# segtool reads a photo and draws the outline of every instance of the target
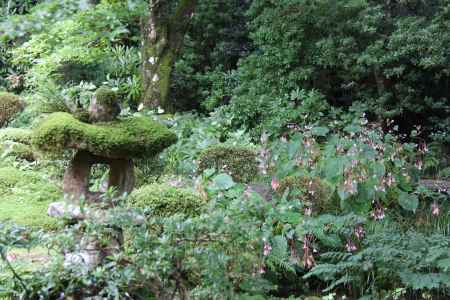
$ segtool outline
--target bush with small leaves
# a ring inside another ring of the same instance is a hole
[[[13,94],[5,92],[0,92],[0,127],[6,126],[8,122],[19,112],[24,108],[24,105],[21,99],[17,96]]]
[[[206,202],[193,192],[187,189],[172,187],[166,184],[149,184],[151,185],[146,185],[136,190],[130,195],[128,202],[130,207],[144,209],[148,217],[154,216],[167,217],[179,213],[185,214],[187,216],[191,216],[198,215],[206,203]]]
[[[30,129],[18,128],[5,128],[0,130],[0,143],[4,143],[4,142],[8,141],[25,144],[29,145],[31,142],[32,131]]]
[[[318,177],[311,177],[289,176],[284,178],[280,182],[277,192],[282,195],[289,189],[289,194],[288,198],[294,198],[300,200],[315,211],[326,211],[330,209],[338,207],[338,203],[332,203],[332,197],[335,190],[323,180]]]
[[[257,155],[256,151],[247,147],[231,146],[223,144],[217,144],[206,149],[200,153],[199,158],[198,172],[201,173],[207,169],[214,169],[219,172],[223,171],[232,176],[234,181],[246,183],[251,182],[256,177],[258,172]]]

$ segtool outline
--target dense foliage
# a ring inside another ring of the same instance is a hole
[[[23,299],[306,299],[447,299],[450,294],[450,165],[449,39],[450,5],[448,1],[308,0],[197,0],[194,13],[187,16],[189,25],[170,77],[170,100],[177,113],[169,114],[160,107],[145,107],[143,100],[142,44],[146,19],[156,1],[76,0],[0,0],[0,208],[0,298]],[[76,203],[62,193],[70,160],[78,149],[103,157],[132,158],[125,180],[136,184],[133,192],[118,197],[115,188],[108,189],[112,171],[104,165],[90,165],[89,192],[100,195],[94,204],[82,198]],[[96,242],[104,252],[101,262],[91,267],[83,257],[74,264],[69,255],[82,252],[82,242]],[[50,203],[59,201],[77,212],[77,218],[66,212],[59,221],[46,215]],[[93,118],[91,111],[95,105],[111,108],[106,118]],[[172,11],[184,0],[170,0],[163,8]]]
[[[403,131],[410,132],[412,125],[425,125],[428,133],[434,133],[443,139],[449,124],[448,78],[449,79],[447,46],[450,42],[445,34],[448,30],[449,10],[448,1],[338,1],[325,1],[283,0],[274,2],[266,1],[254,1],[249,12],[252,38],[257,50],[242,62],[239,73],[240,81],[235,97],[236,112],[244,110],[250,112],[237,117],[236,122],[253,126],[258,123],[270,121],[271,116],[265,116],[266,110],[271,108],[274,101],[284,106],[290,101],[303,101],[301,97],[293,99],[288,95],[298,88],[318,90],[332,106],[347,107],[355,103],[363,103],[372,120],[395,119]],[[285,118],[284,122],[299,122],[299,117],[292,119]]]

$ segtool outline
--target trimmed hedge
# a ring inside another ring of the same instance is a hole
[[[156,216],[163,217],[167,217],[179,213],[185,214],[187,216],[193,216],[199,214],[206,202],[191,191],[187,189],[172,187],[166,184],[149,184],[151,185],[146,185],[132,192],[128,200],[129,207],[145,209],[148,217]]]
[[[258,172],[257,153],[252,149],[244,147],[224,145],[225,144],[217,144],[209,147],[200,153],[199,158],[198,172],[201,173],[207,169],[216,169],[216,171],[222,171],[232,176],[234,181],[238,182],[247,183],[252,181],[256,177]]]

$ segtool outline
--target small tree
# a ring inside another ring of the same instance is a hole
[[[173,106],[169,99],[170,79],[174,63],[182,47],[185,34],[187,30],[195,8],[196,0],[179,0],[174,10],[172,8],[169,0],[150,0],[149,14],[142,22],[143,43],[142,52],[142,57],[143,101],[145,105],[153,108],[160,107],[168,111],[173,111]]]

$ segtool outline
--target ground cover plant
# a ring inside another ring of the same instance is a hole
[[[448,62],[450,7],[448,1],[387,1],[365,0],[326,1],[282,0],[277,1],[169,0],[89,1],[17,0],[0,2],[0,294],[1,299],[175,299],[448,299],[450,295],[450,199]]]

